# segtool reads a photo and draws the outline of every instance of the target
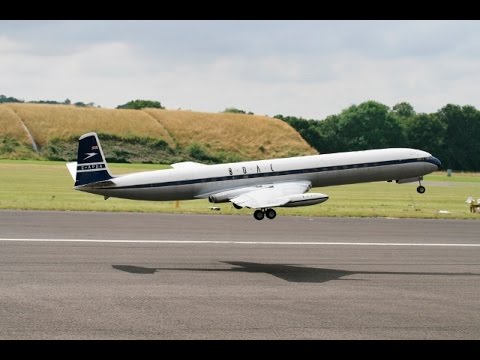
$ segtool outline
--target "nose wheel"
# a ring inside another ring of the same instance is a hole
[[[417,191],[420,195],[421,194],[425,193],[426,190],[424,186],[423,187],[420,180],[419,182],[419,186],[417,187]]]
[[[256,220],[263,220],[265,216],[269,219],[274,219],[276,216],[276,211],[273,209],[269,208],[269,209],[256,210],[253,215]]]

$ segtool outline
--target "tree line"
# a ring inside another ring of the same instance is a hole
[[[411,105],[406,102],[399,103],[391,108],[376,101],[367,101],[357,105],[353,105],[344,110],[339,114],[329,116],[321,121],[290,116],[276,115],[275,117],[286,122],[296,129],[305,140],[321,154],[326,153],[393,147],[409,147],[424,150],[439,158],[444,169],[451,169],[465,171],[480,171],[480,112],[473,106],[464,106],[449,104],[434,113],[416,113]]]
[[[27,101],[13,97],[4,95],[0,95],[0,103],[25,103],[42,104],[65,105],[73,105],[79,107],[96,107],[101,108],[101,106],[97,105],[93,102],[85,103],[80,101],[73,103],[70,99],[66,99],[62,102],[54,100],[39,100]],[[146,100],[138,99],[136,100],[132,100],[124,104],[116,106],[116,109],[131,109],[140,110],[144,108],[154,108],[165,109],[159,101],[151,100]]]
[[[72,105],[80,107],[100,107],[93,102],[85,103],[80,101],[78,102],[72,103],[72,101],[68,98],[61,102],[54,100],[41,100],[27,101],[13,97],[4,95],[0,95],[0,104],[3,103],[25,103],[42,104],[65,105]]]
[[[401,102],[391,108],[376,101],[367,101],[357,105],[352,105],[338,114],[328,116],[324,120],[306,119],[299,117],[278,115],[274,117],[289,123],[314,148],[320,153],[328,153],[363,150],[390,147],[410,147],[424,150],[439,158],[442,162],[444,169],[450,169],[466,171],[480,171],[480,111],[469,105],[464,106],[449,104],[434,113],[416,113],[413,107],[407,102]],[[147,107],[165,109],[159,101],[137,99],[118,106],[117,109],[142,109]],[[82,106],[97,106],[93,103],[73,102],[67,99],[62,102],[49,100],[32,101],[28,103],[60,104]],[[26,102],[17,98],[0,95],[0,103],[17,102]],[[231,107],[226,109],[222,112],[247,114],[246,111]]]

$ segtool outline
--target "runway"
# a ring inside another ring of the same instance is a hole
[[[480,221],[445,220],[279,217],[274,220],[257,221],[249,216],[194,215],[75,212],[0,211],[0,339],[480,339]]]

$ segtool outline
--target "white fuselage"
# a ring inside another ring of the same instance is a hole
[[[183,200],[208,197],[210,194],[229,189],[273,183],[305,180],[311,182],[313,187],[369,182],[409,179],[419,177],[437,170],[439,163],[431,154],[420,150],[401,148],[383,149],[275,159],[212,165],[203,165],[134,173],[118,176],[112,179],[113,183],[96,186],[79,187],[75,189],[105,196],[131,199],[164,201],[173,200]]]

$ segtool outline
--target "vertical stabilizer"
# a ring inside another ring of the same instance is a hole
[[[112,179],[113,177],[110,173],[101,147],[100,142],[96,133],[93,132],[82,135],[79,140],[77,159],[77,165],[75,187]]]

